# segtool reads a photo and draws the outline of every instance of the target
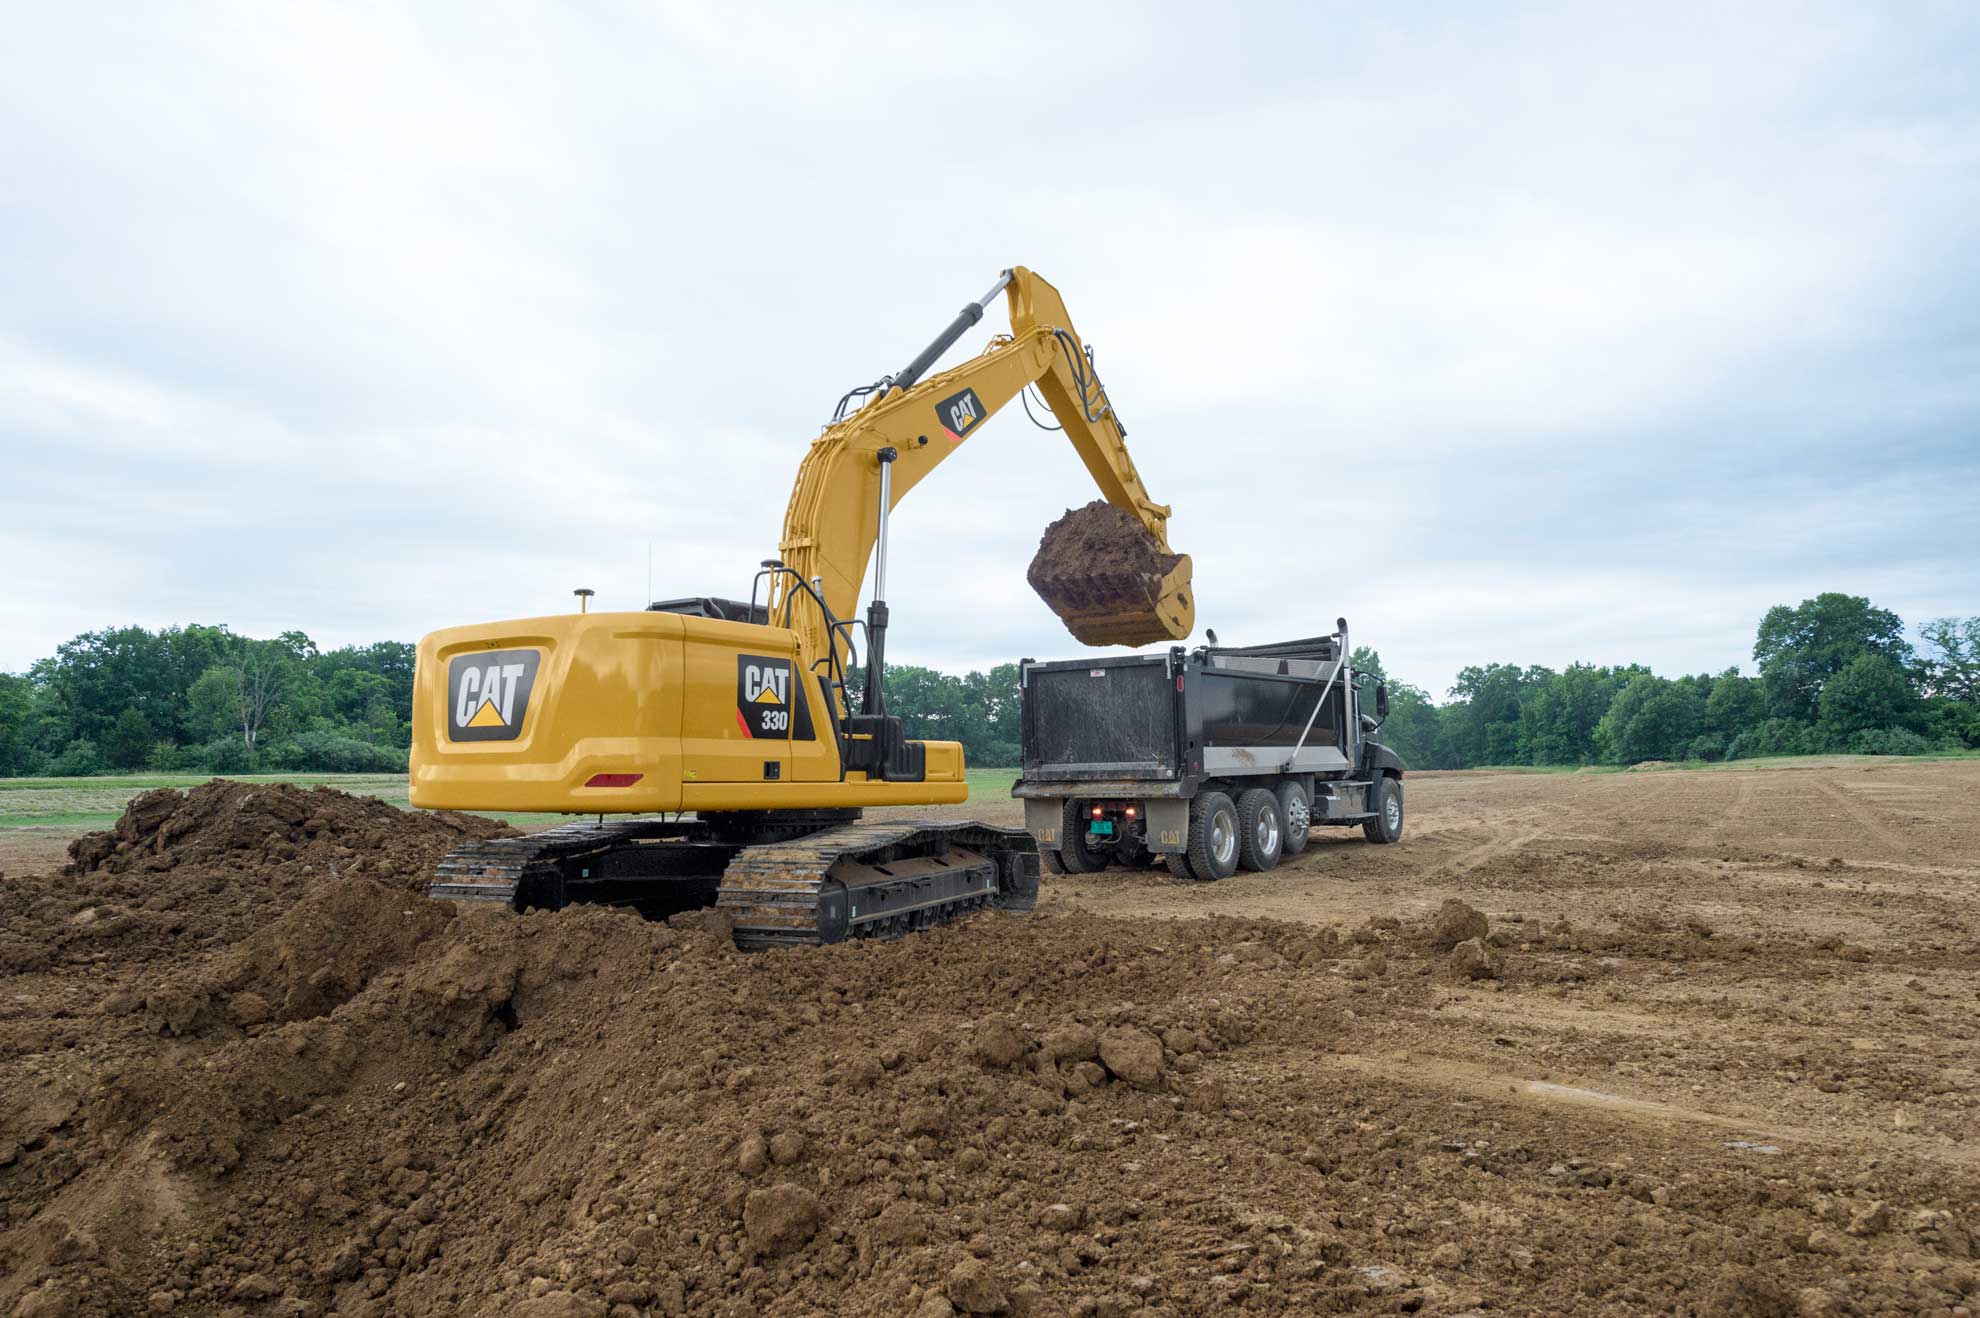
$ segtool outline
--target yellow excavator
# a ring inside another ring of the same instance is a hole
[[[442,860],[428,888],[436,898],[502,903],[519,910],[590,901],[632,906],[655,918],[713,904],[746,950],[897,935],[989,907],[1028,911],[1038,889],[1038,849],[1025,831],[954,819],[860,819],[863,807],[959,804],[968,797],[960,744],[907,739],[885,702],[887,524],[891,508],[1013,399],[1032,387],[1074,447],[1108,503],[1098,504],[1143,543],[1091,555],[1092,573],[1032,573],[1033,583],[1077,637],[1098,644],[1140,645],[1187,637],[1195,619],[1188,558],[1168,551],[1168,508],[1151,500],[1128,454],[1120,421],[1054,287],[1022,267],[1008,270],[900,372],[849,391],[802,461],[785,519],[779,557],[761,563],[747,602],[712,596],[652,603],[645,611],[576,613],[450,628],[425,636],[418,652],[409,796],[414,807],[597,816],[530,835],[467,844]],[[922,378],[1003,293],[1012,329],[958,367]],[[864,621],[855,620],[869,561],[875,584]]]

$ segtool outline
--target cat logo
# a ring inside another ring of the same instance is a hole
[[[788,666],[774,666],[758,663],[745,663],[743,670],[743,697],[748,703],[781,706],[788,703],[788,685],[790,673]]]
[[[791,660],[743,654],[739,654],[736,721],[744,736],[752,738],[795,738],[809,740],[813,736],[806,704],[792,690],[793,674]]]
[[[960,442],[986,418],[987,411],[974,389],[967,389],[942,400],[935,405],[939,423],[953,442]]]
[[[461,654],[450,660],[448,671],[449,736],[453,742],[511,740],[519,737],[542,653],[532,648]]]

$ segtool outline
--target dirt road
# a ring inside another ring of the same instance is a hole
[[[690,920],[666,928],[610,912],[460,913],[416,896],[421,868],[475,822],[415,819],[333,794],[253,787],[137,802],[116,835],[83,843],[77,872],[0,879],[0,1313],[609,1314],[1400,1312],[1958,1313],[1975,1305],[1980,1156],[1980,764],[1874,763],[1787,770],[1413,778],[1407,840],[1388,849],[1329,834],[1277,873],[1182,887],[1156,871],[1054,880],[1033,918],[986,916],[896,943],[741,956]]]

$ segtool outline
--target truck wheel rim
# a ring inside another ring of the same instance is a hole
[[[1277,849],[1279,838],[1279,829],[1276,817],[1269,811],[1262,811],[1259,815],[1255,828],[1255,841],[1261,855],[1270,855]]]
[[[1227,863],[1233,855],[1236,843],[1235,830],[1229,812],[1219,811],[1212,816],[1210,830],[1210,839],[1212,854],[1219,865]]]
[[[1399,831],[1401,826],[1401,809],[1399,801],[1392,794],[1385,804],[1385,821],[1390,831],[1395,832]]]

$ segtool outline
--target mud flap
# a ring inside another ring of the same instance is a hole
[[[1060,835],[1062,824],[1063,802],[1061,798],[1034,798],[1025,798],[1025,828],[1034,838],[1041,849],[1058,850],[1060,846]]]
[[[1147,850],[1158,853],[1178,853],[1187,851],[1189,820],[1189,801],[1179,798],[1157,798],[1140,801],[1144,813]]]

